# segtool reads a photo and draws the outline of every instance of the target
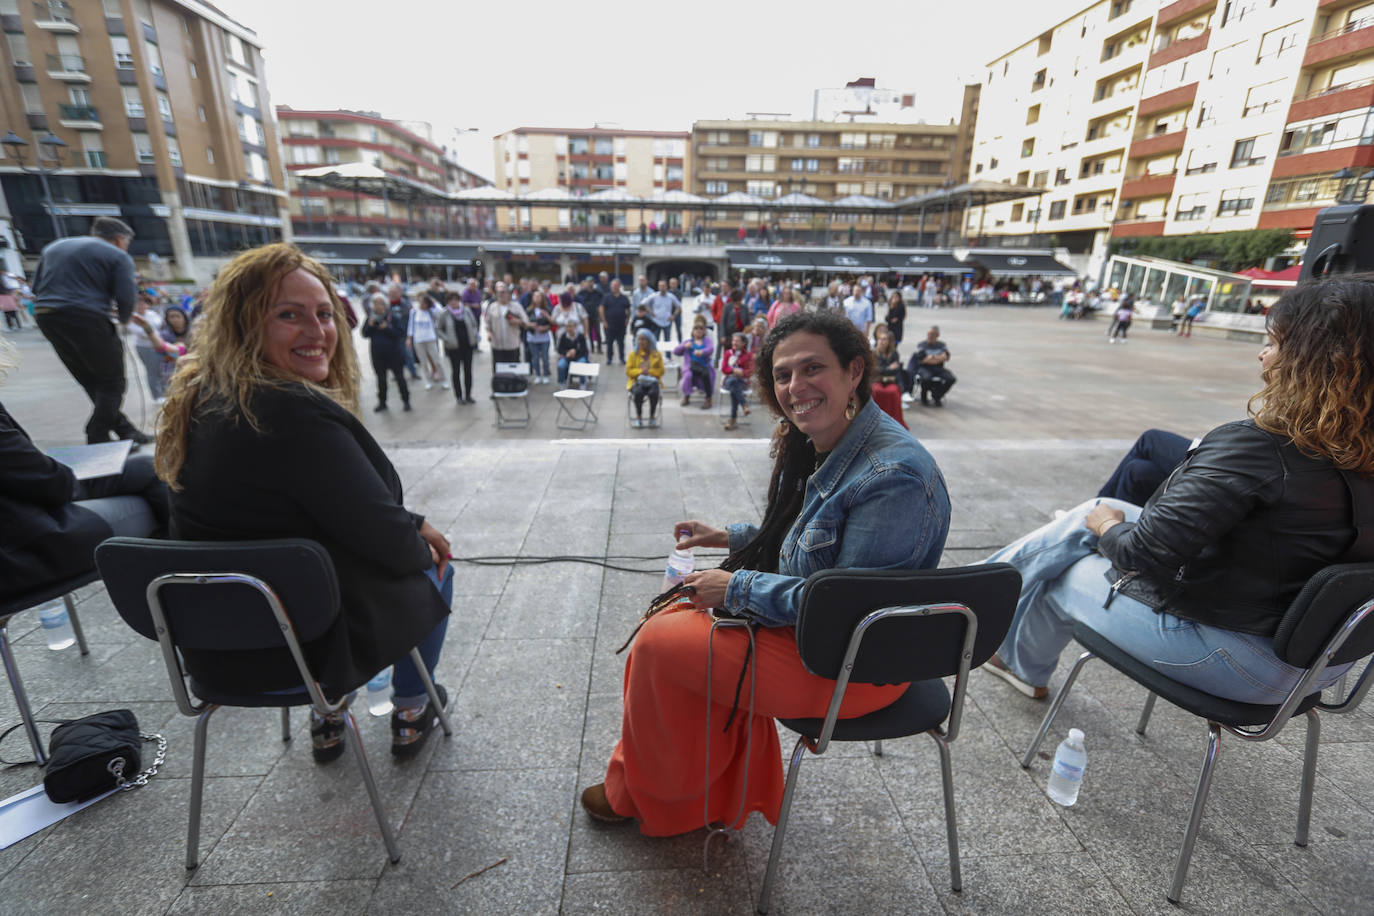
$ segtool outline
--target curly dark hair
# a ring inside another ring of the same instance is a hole
[[[729,571],[744,569],[777,572],[782,542],[799,513],[804,499],[805,484],[815,469],[816,452],[810,440],[790,423],[780,422],[774,432],[771,451],[774,461],[764,518],[755,537],[747,544],[727,557],[720,567]],[[804,309],[780,320],[767,336],[755,361],[754,385],[762,399],[780,419],[785,417],[773,387],[773,358],[777,345],[796,332],[808,332],[825,338],[842,366],[849,366],[857,359],[863,362],[864,370],[855,394],[861,408],[871,399],[875,360],[867,339],[842,313],[827,309],[814,310]]]
[[[1374,314],[1374,273],[1338,275],[1306,282],[1286,293],[1268,312],[1267,328],[1278,351],[1263,374],[1264,388],[1249,401],[1249,412],[1260,428],[1289,438],[1306,454],[1328,457],[1339,469],[1374,475]]]

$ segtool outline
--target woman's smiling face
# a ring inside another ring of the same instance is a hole
[[[775,396],[787,420],[811,440],[817,451],[828,452],[839,441],[850,423],[845,411],[860,382],[864,368],[863,359],[856,359],[849,367],[841,366],[826,337],[807,331],[798,331],[779,342],[773,351],[773,383]]]

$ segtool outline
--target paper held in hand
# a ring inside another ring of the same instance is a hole
[[[129,439],[109,442],[84,445],[52,447],[45,451],[48,456],[71,468],[78,480],[88,480],[121,474],[132,445]]]

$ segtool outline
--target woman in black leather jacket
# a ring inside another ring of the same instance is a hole
[[[1333,563],[1374,560],[1374,295],[1374,275],[1350,275],[1307,283],[1286,294],[1268,315],[1269,341],[1260,354],[1264,387],[1250,402],[1250,419],[1225,424],[1207,433],[1142,508],[1117,500],[1092,500],[994,554],[988,561],[1013,563],[1023,574],[1023,592],[1009,633],[987,670],[1038,700],[1048,695],[1048,680],[1077,620],[1086,622],[1136,658],[1183,683],[1232,700],[1255,703],[1281,703],[1301,675],[1276,657],[1271,643],[1281,616],[1310,576]],[[1348,666],[1329,668],[1321,686],[1335,681]]]

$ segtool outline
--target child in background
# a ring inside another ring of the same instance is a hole
[[[731,415],[724,428],[728,430],[736,429],[738,412],[742,409],[747,417],[750,411],[747,401],[748,381],[754,367],[754,353],[749,347],[747,336],[742,333],[734,333],[731,339],[731,346],[725,350],[722,357],[721,368],[723,380],[722,385],[729,392],[731,403]]]

